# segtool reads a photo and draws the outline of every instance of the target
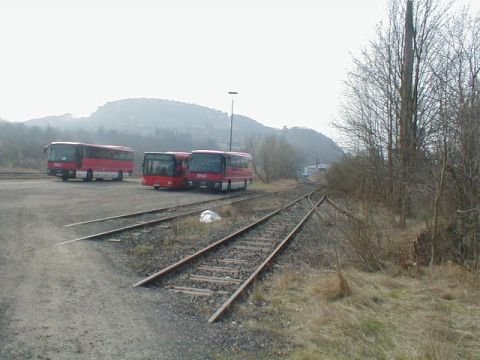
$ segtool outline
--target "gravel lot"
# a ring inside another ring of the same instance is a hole
[[[150,190],[133,181],[84,183],[75,181],[64,183],[55,179],[41,180],[0,180],[0,305],[0,359],[179,359],[272,358],[271,347],[272,340],[266,334],[252,333],[230,321],[209,325],[204,318],[193,317],[178,311],[173,294],[153,289],[132,288],[132,284],[139,280],[138,274],[122,271],[113,260],[89,241],[57,246],[59,242],[75,238],[78,234],[74,228],[66,228],[62,225],[79,221],[195,201],[222,196],[213,194]]]

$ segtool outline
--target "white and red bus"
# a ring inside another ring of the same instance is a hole
[[[146,152],[144,155],[142,184],[146,186],[152,186],[156,189],[165,188],[170,188],[181,189],[186,188],[186,179],[187,161],[191,153],[183,152]]]
[[[187,183],[190,188],[202,188],[216,190],[229,191],[233,189],[246,189],[251,182],[253,174],[252,165],[252,158],[250,154],[239,152],[229,152],[209,150],[196,150],[191,153],[187,175]]]
[[[123,180],[124,177],[131,176],[134,168],[133,154],[133,150],[127,147],[110,145],[96,145],[72,142],[53,142],[44,149],[49,152],[47,170],[47,174],[53,176],[61,177],[64,182],[71,178],[80,178],[85,181],[109,179],[116,180]]]

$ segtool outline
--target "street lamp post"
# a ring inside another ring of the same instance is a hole
[[[234,95],[237,95],[238,93],[239,92],[231,91],[227,93],[231,95],[232,95],[231,112],[231,118],[230,135],[230,141],[229,150],[231,153],[232,149],[232,137],[233,125],[234,107]]]

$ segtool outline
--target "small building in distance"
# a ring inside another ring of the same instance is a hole
[[[305,166],[303,176],[305,177],[309,177],[312,176],[316,174],[325,172],[330,166],[329,164],[317,164],[313,165]]]

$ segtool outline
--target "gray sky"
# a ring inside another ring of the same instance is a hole
[[[329,125],[337,108],[343,79],[351,64],[351,53],[356,53],[373,35],[373,27],[386,17],[387,0],[168,0],[0,0],[0,118],[15,121],[71,112],[74,116],[86,116],[108,101],[139,97],[162,98],[198,104],[230,113],[230,98],[227,91],[238,91],[235,101],[235,112],[255,119],[266,125],[277,127],[305,126],[336,137]],[[459,4],[469,4],[476,11],[480,10],[480,0],[455,0]]]

